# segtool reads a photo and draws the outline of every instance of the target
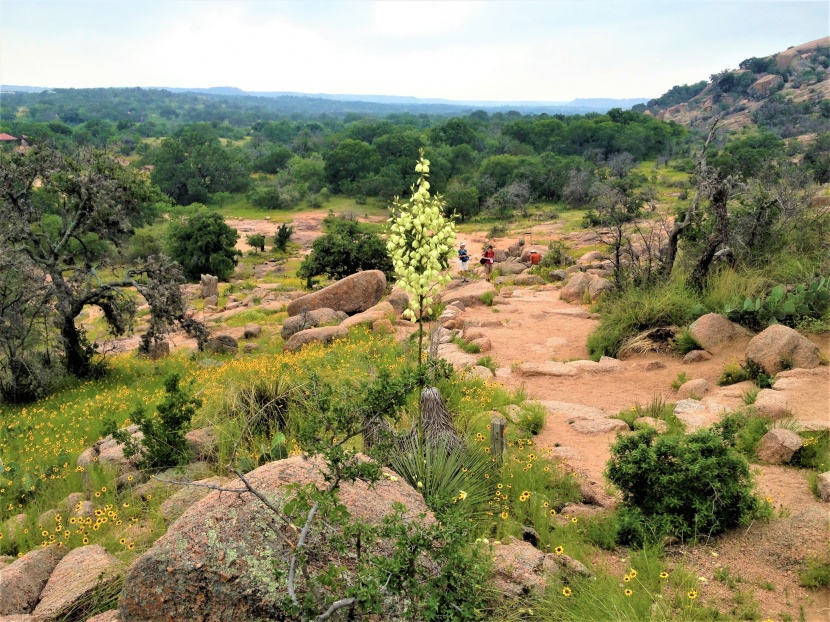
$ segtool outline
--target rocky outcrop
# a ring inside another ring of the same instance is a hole
[[[200,294],[201,298],[206,299],[213,297],[218,297],[218,277],[207,274],[203,274],[200,278]]]
[[[346,330],[358,325],[371,325],[378,321],[395,317],[397,315],[392,305],[387,301],[382,301],[367,310],[349,317],[338,326]]]
[[[72,550],[57,565],[40,595],[40,599],[32,614],[36,617],[49,620],[58,618],[71,611],[76,603],[97,588],[101,588],[114,581],[124,571],[122,562],[110,554],[101,545],[90,545]]]
[[[483,305],[481,298],[483,294],[491,293],[495,296],[496,291],[493,285],[485,280],[474,281],[452,290],[446,291],[442,294],[441,299],[446,306],[456,301],[461,301],[466,307],[478,305]]]
[[[128,570],[119,604],[120,617],[125,622],[154,622],[203,619],[218,622],[245,622],[262,619],[282,620],[280,604],[286,594],[286,575],[291,552],[283,538],[297,539],[297,533],[283,524],[260,502],[248,493],[214,492],[193,506],[143,555]],[[399,478],[380,480],[372,489],[361,483],[340,483],[339,499],[354,519],[377,524],[399,504],[405,506],[404,520],[433,521],[420,495]],[[251,485],[277,504],[288,495],[283,487],[288,484],[325,486],[321,460],[296,457],[269,463],[248,474]],[[307,541],[307,561],[312,573],[325,568],[330,562],[348,564],[330,544],[327,530],[313,529]],[[384,542],[364,542],[364,553],[368,555],[384,554]],[[340,576],[339,580],[348,582],[348,577]]]
[[[213,477],[196,481],[189,484],[182,484],[179,490],[163,502],[159,508],[159,512],[164,519],[169,523],[175,521],[190,507],[213,492],[209,486],[222,487],[234,482],[234,480],[220,477]]]
[[[283,324],[281,335],[284,340],[287,340],[296,333],[306,329],[318,327],[324,325],[337,325],[349,316],[346,313],[327,308],[320,308],[309,312],[300,314],[286,319]]]
[[[758,392],[753,405],[756,412],[761,416],[772,419],[784,418],[792,415],[789,399],[783,392],[777,390],[763,389]]]
[[[365,311],[379,302],[384,294],[386,286],[386,279],[384,273],[378,270],[370,270],[357,273],[344,278],[316,292],[305,295],[290,302],[287,309],[289,317],[293,317],[305,311],[311,311],[322,308],[328,308],[338,311],[342,311],[350,315]]]
[[[86,467],[95,462],[105,465],[117,467],[118,472],[122,474],[136,472],[141,452],[127,459],[124,453],[124,446],[110,435],[108,435],[80,454],[75,464],[80,467]],[[134,424],[120,430],[129,434],[132,440],[138,443],[143,439],[143,434],[137,425]]]
[[[688,329],[692,337],[707,351],[714,353],[719,352],[738,339],[749,337],[751,333],[741,326],[732,322],[722,315],[714,313],[710,313],[702,316],[693,322]]]
[[[408,306],[410,302],[410,297],[408,293],[399,287],[394,287],[390,293],[386,300],[393,308],[397,315],[401,315]]]
[[[817,481],[817,491],[821,500],[826,502],[830,502],[830,471],[822,473],[818,476]]]
[[[233,354],[238,352],[238,343],[236,339],[229,335],[217,335],[208,339],[204,349],[208,352],[216,354]]]
[[[756,452],[759,458],[763,461],[772,464],[779,464],[789,462],[795,452],[799,450],[803,445],[803,439],[796,433],[791,430],[782,428],[774,428],[765,434],[761,439],[757,447]]]
[[[262,328],[260,325],[253,323],[249,323],[244,326],[243,332],[243,339],[251,339],[259,337],[262,333]]]
[[[15,614],[27,614],[33,611],[44,588],[50,576],[66,551],[53,545],[45,548],[32,550],[0,571],[0,616]]]
[[[769,327],[759,334],[752,338],[747,347],[745,354],[746,359],[754,361],[762,367],[767,374],[774,374],[779,372],[786,367],[797,368],[815,368],[821,363],[820,353],[818,347],[794,330],[781,324],[777,324]]]
[[[344,337],[348,335],[348,329],[337,326],[326,326],[324,327],[312,328],[300,331],[292,335],[284,346],[285,351],[294,352],[299,350],[306,344],[317,342],[327,344],[336,339]]]

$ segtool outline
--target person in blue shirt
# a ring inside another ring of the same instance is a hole
[[[466,251],[466,246],[463,242],[458,250],[459,266],[460,273],[462,278],[462,282],[468,282],[467,275],[469,256],[467,249]]]

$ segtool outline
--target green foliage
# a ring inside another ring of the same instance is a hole
[[[555,240],[548,243],[548,251],[539,263],[540,267],[549,269],[553,268],[557,268],[570,265],[574,263],[574,261],[570,254],[570,249],[566,242],[562,240]]]
[[[488,355],[481,358],[476,361],[476,365],[488,368],[494,375],[498,366],[495,360],[490,356]]]
[[[246,237],[246,243],[253,248],[258,251],[264,252],[266,242],[265,237],[261,234],[253,234]]]
[[[294,231],[294,227],[286,223],[282,223],[278,228],[275,234],[274,241],[274,249],[284,253]]]
[[[183,223],[177,222],[171,223],[170,234],[170,256],[181,265],[187,278],[192,281],[198,280],[201,274],[213,274],[221,280],[227,280],[232,274],[240,253],[235,247],[238,236],[236,230],[228,226],[220,214],[203,209],[198,211]]]
[[[804,437],[804,444],[796,453],[792,458],[791,463],[806,468],[814,470],[818,473],[822,473],[830,470],[830,432],[824,431],[816,432],[801,432],[801,436]]]
[[[736,527],[755,513],[760,505],[752,494],[752,479],[746,460],[725,444],[719,435],[708,430],[700,430],[687,436],[664,435],[658,436],[654,430],[645,430],[618,439],[611,449],[612,456],[606,471],[609,480],[619,488],[623,497],[623,504],[619,511],[620,537],[624,542],[639,543],[656,540],[668,535],[687,540],[717,535]]]
[[[826,587],[830,587],[830,561],[812,557],[807,560],[807,567],[799,573],[799,585],[810,588],[816,589]]]
[[[495,296],[495,291],[488,291],[481,294],[480,298],[481,302],[488,306],[492,306]]]
[[[124,454],[128,457],[140,453],[140,467],[154,469],[171,467],[185,464],[189,459],[188,445],[185,435],[190,428],[192,417],[202,405],[202,400],[193,397],[191,393],[180,386],[180,375],[173,373],[164,380],[165,395],[157,407],[157,417],[147,415],[142,405],[130,412],[130,418],[144,435],[138,444],[125,432],[112,430],[113,438],[125,444]]]
[[[547,410],[543,405],[535,403],[528,403],[523,405],[516,417],[516,422],[519,426],[526,434],[534,436],[538,434],[542,429],[547,415]]]
[[[333,279],[340,279],[363,270],[382,270],[388,277],[392,274],[393,267],[384,243],[379,237],[355,220],[329,215],[323,221],[324,234],[313,242],[311,252],[303,261],[296,275],[306,280],[307,287],[312,287],[314,277],[325,275]]]
[[[765,373],[762,367],[754,361],[749,360],[744,363],[739,363],[732,361],[727,363],[718,381],[719,386],[726,386],[749,380],[754,380],[759,388],[770,388],[773,383],[772,377]]]
[[[460,349],[469,354],[477,354],[481,352],[481,349],[479,345],[474,343],[469,342],[462,338],[458,337],[453,339],[453,343],[459,347]]]
[[[635,421],[640,418],[646,417],[665,422],[667,427],[667,433],[672,434],[683,434],[685,431],[685,425],[674,414],[674,404],[666,402],[661,397],[655,397],[649,403],[644,406],[637,403],[628,410],[621,411],[614,417],[625,422],[631,430],[640,429],[650,427],[642,424],[635,424]]]
[[[755,450],[760,440],[772,427],[772,422],[768,419],[761,417],[749,415],[739,411],[725,416],[713,426],[713,431],[721,436],[726,444],[750,458],[755,458]]]
[[[440,444],[422,443],[414,435],[400,442],[398,448],[389,455],[391,467],[410,485],[422,494],[428,506],[440,516],[450,512],[457,512],[467,516],[477,516],[483,513],[488,501],[492,496],[495,484],[491,478],[496,469],[489,455],[476,447],[451,448]]]
[[[244,456],[240,457],[238,464],[240,470],[245,473],[250,471],[269,462],[285,459],[289,456],[286,444],[286,436],[281,432],[276,432],[269,444],[263,443],[260,447],[259,455],[254,459]]]
[[[695,294],[680,283],[671,282],[650,288],[630,287],[622,291],[616,296],[605,296],[598,305],[602,315],[600,326],[589,336],[587,345],[592,357],[598,358],[603,355],[615,356],[628,338],[648,329],[669,326],[685,326],[699,314],[695,312]]]
[[[770,325],[779,323],[792,327],[807,319],[821,319],[830,308],[830,279],[822,277],[805,285],[801,284],[788,292],[783,285],[776,285],[765,297],[755,299],[747,298],[737,308],[727,308],[725,313],[729,319],[747,327],[754,331],[760,331]]]
[[[422,355],[421,344],[423,337],[423,318],[430,314],[437,294],[443,286],[451,280],[451,274],[442,271],[448,266],[447,255],[454,245],[456,236],[454,224],[444,216],[445,203],[437,196],[431,196],[429,180],[430,161],[425,158],[423,148],[414,170],[419,174],[418,182],[411,187],[412,195],[405,203],[396,198],[391,207],[393,215],[390,219],[389,236],[387,247],[393,262],[397,286],[409,293],[410,303],[403,315],[419,323],[419,362]]]
[[[674,348],[679,354],[684,355],[691,351],[704,349],[698,341],[693,337],[688,328],[684,328],[676,334],[673,340]]]
[[[690,379],[687,376],[686,372],[679,372],[675,380],[671,384],[671,389],[677,390]]]

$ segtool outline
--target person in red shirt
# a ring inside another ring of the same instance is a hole
[[[490,282],[490,277],[494,261],[495,253],[492,245],[489,245],[487,250],[484,252],[483,257],[485,261],[484,265],[486,280]]]

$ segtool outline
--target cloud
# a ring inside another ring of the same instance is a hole
[[[476,3],[469,1],[440,1],[406,0],[390,1],[375,1],[372,6],[372,25],[370,32],[376,36],[397,38],[401,36],[411,38],[420,36],[454,32],[462,29],[469,24],[476,11]]]

